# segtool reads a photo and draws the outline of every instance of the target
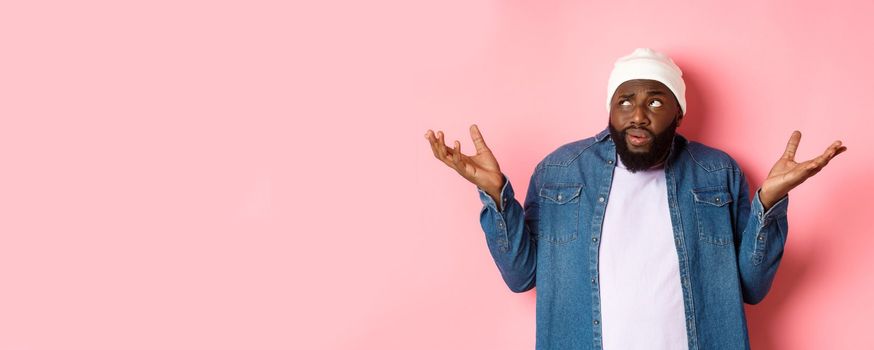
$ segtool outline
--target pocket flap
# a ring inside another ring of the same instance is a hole
[[[582,184],[564,183],[546,183],[540,190],[540,196],[559,204],[564,204],[580,196]]]
[[[699,203],[703,203],[715,206],[720,207],[732,202],[731,194],[724,188],[704,188],[702,189],[693,189],[694,200]]]

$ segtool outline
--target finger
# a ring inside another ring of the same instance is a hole
[[[842,147],[842,142],[840,141],[835,141],[827,148],[826,152],[830,152],[834,153],[835,152]]]
[[[799,143],[800,143],[801,135],[800,131],[794,130],[787,144],[783,157],[784,159],[793,160],[795,156]]]
[[[432,151],[435,157],[435,158],[440,159],[442,160],[439,155],[437,143],[437,139],[434,134],[433,131],[429,130],[426,134],[427,139],[428,138]]]
[[[822,168],[826,166],[833,159],[839,154],[844,153],[847,149],[846,147],[842,146],[840,141],[836,141],[826,152],[826,153],[819,157],[816,158],[824,158],[816,164],[818,168]]]
[[[472,124],[470,128],[470,134],[476,149],[477,153],[485,152],[489,150],[476,124]]]
[[[452,158],[454,164],[457,168],[458,170],[463,169],[459,166],[463,165],[461,163],[461,158],[460,143],[457,139],[454,142],[454,147],[453,151]]]
[[[823,156],[821,156],[814,159],[810,160],[805,169],[809,171],[817,171],[822,168],[826,163],[827,165],[827,158]]]
[[[817,157],[817,165],[820,167],[827,165],[832,158],[837,155],[840,149],[842,148],[841,141],[836,141],[827,148],[821,156]]]
[[[451,164],[449,161],[448,151],[448,147],[445,145],[444,136],[442,131],[437,131],[437,144],[438,152],[440,159],[444,161],[447,165]]]
[[[840,149],[841,149],[839,140],[830,146],[823,154],[809,161],[810,162],[805,168],[808,170],[813,170],[817,172],[827,165],[832,158],[837,155]]]
[[[834,154],[841,145],[841,141],[836,141],[833,143],[828,147],[826,149],[823,153],[824,156],[829,157],[833,156]]]

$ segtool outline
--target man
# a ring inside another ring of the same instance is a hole
[[[490,251],[508,287],[518,293],[537,287],[536,349],[731,349],[750,348],[742,303],[757,304],[769,290],[780,261],[787,236],[788,192],[822,169],[834,157],[847,149],[837,140],[819,157],[799,163],[794,160],[801,135],[797,130],[791,135],[785,151],[751,199],[746,178],[736,162],[722,151],[686,139],[675,132],[686,112],[685,86],[680,69],[664,54],[648,49],[638,49],[616,62],[608,82],[609,127],[595,136],[561,146],[537,164],[522,207],[475,124],[469,129],[477,152],[471,156],[462,154],[457,140],[452,148],[446,147],[442,131],[425,133],[437,158],[477,186],[483,205],[480,218]]]

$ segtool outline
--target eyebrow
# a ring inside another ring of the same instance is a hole
[[[648,90],[647,93],[650,96],[664,95],[666,94],[662,91],[658,90]],[[620,95],[619,97],[620,99],[633,97],[636,93],[627,93],[629,94]]]

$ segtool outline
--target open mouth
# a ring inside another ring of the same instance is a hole
[[[626,132],[626,139],[629,144],[633,146],[643,146],[649,144],[652,140],[652,136],[646,131],[638,129],[627,129]]]

